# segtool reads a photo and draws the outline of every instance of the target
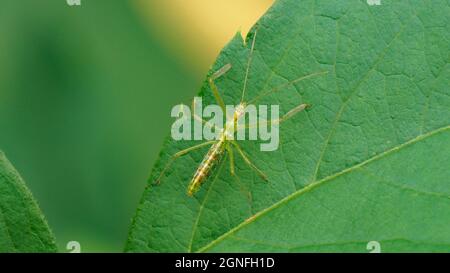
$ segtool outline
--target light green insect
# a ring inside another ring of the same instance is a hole
[[[268,181],[268,176],[254,164],[240,146],[234,137],[238,130],[238,121],[245,113],[245,109],[247,105],[251,104],[268,95],[281,90],[293,84],[312,77],[329,73],[326,71],[306,75],[284,84],[262,93],[263,94],[247,103],[244,101],[250,67],[251,67],[252,59],[255,46],[257,32],[255,31],[248,60],[241,100],[239,104],[235,109],[234,113],[231,118],[226,121],[224,128],[220,129],[220,134],[217,140],[209,141],[194,146],[178,152],[172,156],[170,160],[157,179],[156,184],[159,184],[165,173],[170,167],[175,160],[193,151],[209,145],[211,147],[200,164],[188,186],[187,193],[189,196],[193,196],[207,179],[227,152],[229,158],[231,175],[235,176],[235,159],[234,150],[243,158],[244,162],[260,176],[263,180]],[[226,113],[226,106],[215,83],[215,80],[227,73],[232,68],[232,64],[227,64],[220,69],[208,79],[209,84],[217,104],[221,107],[223,113]],[[256,124],[249,124],[245,126],[247,128],[264,125],[279,124],[292,117],[308,107],[308,104],[301,104],[295,107],[282,117],[276,120],[261,121]],[[207,125],[210,123],[193,113],[193,118],[202,122]]]

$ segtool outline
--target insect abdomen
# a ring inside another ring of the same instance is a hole
[[[191,196],[197,192],[202,184],[206,180],[213,170],[218,164],[222,158],[225,150],[225,142],[221,141],[212,146],[204,158],[202,162],[196,172],[188,187],[187,195]]]

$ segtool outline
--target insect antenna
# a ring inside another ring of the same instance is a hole
[[[266,96],[277,92],[295,83],[317,76],[324,75],[328,73],[328,71],[320,71],[322,72],[318,72],[303,76],[291,81],[280,85],[262,93],[262,94],[258,96],[249,102],[249,104],[254,104],[259,100]]]
[[[252,61],[254,49],[258,29],[256,29],[254,33],[254,35],[252,43],[248,61],[246,71],[244,83],[242,94],[241,103],[244,101],[245,95],[245,94],[247,87],[249,72]]]

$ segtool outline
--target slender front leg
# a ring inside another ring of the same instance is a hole
[[[268,181],[267,175],[256,167],[256,165],[254,165],[245,153],[236,141],[232,141],[230,142],[234,145],[238,152],[247,164],[248,165],[260,176],[263,180]]]
[[[195,114],[196,105],[195,104],[195,99],[194,101],[193,99],[191,108],[192,110],[192,115],[195,120],[202,122],[203,125],[206,126],[211,129],[216,129],[214,130],[219,131],[223,128],[219,128],[210,122],[205,120],[199,116]]]
[[[218,78],[222,76],[232,68],[231,64],[227,64],[224,66],[212,75],[208,80],[209,84],[214,96],[217,103],[221,108],[224,114],[225,112],[226,114],[226,109],[225,104],[214,81]]]
[[[214,144],[217,141],[208,141],[194,146],[178,152],[172,156],[167,164],[160,174],[158,178],[155,182],[154,184],[159,184],[166,171],[168,170],[175,160],[187,154],[192,151],[199,149],[206,146]]]

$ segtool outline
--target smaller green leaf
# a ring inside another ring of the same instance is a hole
[[[54,238],[38,206],[31,193],[27,188],[23,180],[3,153],[0,150],[0,252],[56,252],[57,249]]]

